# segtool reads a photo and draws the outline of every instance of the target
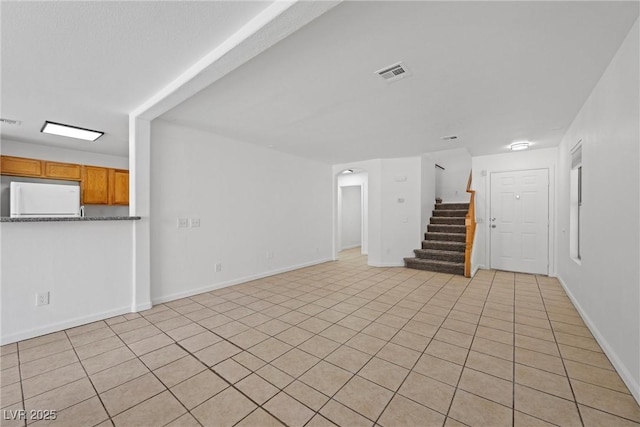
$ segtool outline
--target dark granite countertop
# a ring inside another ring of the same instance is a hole
[[[139,220],[142,218],[139,216],[108,216],[106,217],[53,217],[31,218],[22,218],[0,217],[0,222],[4,223],[23,222],[68,222],[91,221],[112,221],[135,220]]]

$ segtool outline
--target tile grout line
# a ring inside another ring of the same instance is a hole
[[[428,344],[424,348],[403,380],[397,388],[393,393],[392,397],[387,403],[380,414],[373,423],[377,424],[391,402],[395,397],[406,381],[408,377],[418,363],[420,359],[425,353],[426,350],[434,339],[436,334],[440,329],[455,305],[455,302],[449,311],[449,312],[433,335],[430,339]],[[455,278],[454,274],[433,296],[422,305],[421,309],[425,307],[431,299],[437,295],[451,280]],[[433,409],[426,406],[418,402],[417,403],[436,412],[438,412]],[[465,285],[465,292],[468,287],[472,279]],[[456,300],[456,302],[458,301],[464,292],[464,290]],[[444,414],[444,420],[445,422],[448,415]],[[412,399],[406,398],[414,402],[416,402]],[[419,309],[418,313],[421,311]],[[414,315],[411,319],[413,319]]]
[[[97,390],[86,369],[82,363],[80,358],[77,353],[75,348],[68,335],[68,333],[65,329],[65,334],[71,345],[75,355],[86,376],[87,379],[91,385],[105,412],[112,425],[115,425],[100,395]],[[85,401],[91,399],[89,398],[84,400],[73,405],[74,406]],[[69,409],[68,407],[64,409]]]
[[[512,426],[515,426],[516,406],[515,398],[516,392],[516,292],[516,277],[514,272],[513,289],[513,318],[512,343],[513,347],[512,354],[513,361],[512,362],[512,421]]]
[[[164,387],[165,387],[166,391],[168,391],[180,404],[187,412],[187,413],[191,413],[190,412],[185,406],[180,399],[178,399],[170,389],[170,388],[166,386],[162,380],[156,375],[154,371],[149,368],[144,362],[144,361],[139,358],[141,357],[137,355],[122,338],[118,335],[118,338],[123,342],[124,346],[125,347],[135,356],[135,360],[136,359],[146,367],[149,371],[148,373],[151,373],[160,383]],[[111,415],[108,410],[107,411],[105,406],[105,410],[109,416],[113,424],[115,425],[115,423],[113,420],[113,418],[122,414],[123,414],[129,410],[150,400],[163,393],[165,390],[163,390],[139,402],[132,406],[125,409],[117,414],[116,414],[112,416]],[[109,390],[113,390],[116,388],[121,386],[121,385],[129,383],[138,379],[145,375],[147,375],[147,373],[146,373],[142,375],[130,380],[118,385],[119,386],[114,387],[111,389]],[[164,425],[168,424],[184,415],[182,413],[175,418],[171,420],[170,420],[166,423]],[[108,326],[117,336],[117,333],[111,329],[111,326],[107,324],[107,328]],[[93,386],[93,383],[90,378],[90,380]],[[164,334],[164,332],[160,332],[162,333]],[[161,334],[157,334],[155,335],[159,335]],[[167,337],[168,335],[165,334]],[[170,337],[169,337],[170,339],[172,338]],[[142,338],[145,339],[147,338]],[[141,341],[143,340],[138,340]],[[160,347],[163,348],[165,347]],[[95,390],[95,385],[94,388]],[[104,407],[104,402],[103,405]]]
[[[452,406],[459,388],[460,382],[465,369],[470,352],[477,333],[477,330],[480,325],[480,321],[482,317],[482,313],[484,312],[488,298],[489,298],[495,279],[495,271],[494,273],[491,282],[484,298],[483,305],[482,309],[479,315],[478,322],[475,329],[473,337],[468,349],[466,357],[459,376],[455,386],[454,387],[454,392],[448,406],[447,412],[445,416],[445,423],[447,418],[450,418],[450,414]]]
[[[551,323],[550,319],[548,319],[550,327],[551,332],[554,338],[555,343],[565,374],[566,379],[569,385],[570,390],[573,397],[573,402],[579,417],[580,422],[584,427],[584,421],[582,417],[582,414],[579,408],[578,403],[573,386],[566,368],[565,362],[561,352],[555,335],[555,331]],[[535,282],[539,293],[541,297],[543,306],[548,317],[546,306],[543,295],[541,291],[540,286],[537,275],[535,275]]]
[[[420,309],[416,311],[416,313],[407,320],[403,326],[403,327],[417,315],[428,303],[430,301],[443,289],[445,288],[450,281],[456,277],[455,275],[451,275],[451,277],[439,287],[437,291],[431,295],[428,300],[423,303]],[[397,393],[397,391],[390,390],[393,394],[392,396],[385,406],[385,408],[378,417],[374,421],[375,424],[379,418],[390,403],[393,398]],[[412,290],[412,291],[405,295],[403,299],[407,296],[414,292],[418,289],[424,284],[426,283],[434,277],[436,276],[435,274],[425,281],[421,282],[423,283]],[[428,344],[427,344],[416,361],[413,366],[415,367],[415,366],[419,360],[419,359],[424,353],[424,352],[428,346]],[[381,348],[381,349],[376,352],[373,356],[371,356],[367,362],[368,364],[374,357],[378,356],[377,355],[384,347]],[[397,332],[385,343],[389,344],[395,335],[396,335],[403,329],[399,328]],[[397,306],[398,302],[388,309],[382,314],[388,314],[388,311],[392,309],[393,307]],[[355,376],[367,365],[365,364],[352,376]],[[389,390],[387,387],[383,386],[372,381],[373,383],[378,385],[388,390]],[[392,288],[390,290],[396,287],[405,282],[406,282],[406,280],[402,282],[401,282]],[[402,382],[398,388],[399,389],[406,380],[406,376],[405,378]],[[334,395],[338,393],[346,384],[346,382]],[[464,292],[464,291],[457,297],[456,301],[461,297]],[[465,291],[468,286],[470,282],[468,282],[465,286]],[[430,337],[429,340],[430,342],[433,341],[433,337]],[[394,364],[395,365],[405,369],[407,369],[402,366],[398,365]],[[452,311],[453,307],[453,305],[449,311],[449,313]],[[437,332],[440,328],[439,326],[437,331],[436,329],[436,334]],[[374,320],[369,323],[371,323],[375,322],[375,320]],[[444,321],[444,319],[442,323],[441,321],[441,326]],[[373,338],[378,338],[379,340],[378,336]],[[322,406],[324,407],[327,404],[325,403],[326,404]],[[367,378],[361,377],[365,379]],[[419,404],[423,406],[425,405]],[[371,380],[366,379],[369,381]],[[378,318],[380,317],[379,315]],[[446,316],[445,319],[446,321]],[[435,325],[430,325],[433,326]],[[386,359],[381,359],[384,360]],[[332,362],[327,362],[330,363]]]
[[[27,410],[26,406],[26,402],[24,396],[24,390],[23,386],[22,373],[20,357],[20,348],[19,343],[16,343],[16,355],[18,364],[17,364],[20,383],[22,409],[26,411]],[[26,417],[25,417],[23,425],[25,427],[27,426],[27,421]],[[4,415],[3,413],[3,417],[4,419]]]
[[[315,415],[318,415],[323,416],[320,412],[323,407],[330,401],[331,401],[336,394],[354,377],[378,354],[381,349],[374,354],[372,355],[363,352],[363,353],[368,355],[369,357],[366,363],[365,363],[355,373],[349,371],[342,367],[336,365],[330,361],[326,360],[327,356],[328,357],[343,346],[346,346],[355,350],[358,351],[362,352],[362,351],[354,348],[346,344],[349,340],[345,341],[345,343],[341,343],[339,342],[323,336],[319,333],[331,327],[336,325],[339,326],[338,322],[346,317],[353,315],[357,317],[360,317],[358,316],[353,314],[354,312],[367,305],[371,302],[376,301],[374,300],[378,298],[377,297],[369,301],[369,303],[361,305],[358,309],[350,313],[346,313],[340,312],[347,315],[343,317],[343,318],[333,323],[329,326],[316,334],[314,336],[320,335],[322,337],[330,340],[335,342],[340,345],[336,348],[336,349],[332,351],[323,358],[321,359],[311,367],[304,372],[296,378],[294,378],[294,381],[300,381],[298,378],[300,378],[305,373],[309,371],[315,366],[319,364],[320,362],[324,361],[324,362],[332,365],[342,370],[344,370],[350,373],[351,375],[350,379],[337,390],[333,395],[327,397],[330,397],[329,398],[317,411],[312,408],[308,408],[315,412],[314,416]],[[365,332],[361,332],[372,323],[374,323],[376,319],[380,318],[382,315],[387,314],[388,311],[395,307],[398,303],[392,305],[384,312],[375,319],[374,320],[364,319],[365,320],[369,321],[369,325],[368,325],[361,330],[360,331],[356,331],[355,330],[356,334],[352,336],[352,337],[360,333],[364,334],[373,338],[380,339],[380,338],[367,334]],[[398,286],[402,283],[404,283],[403,281],[390,289],[388,290],[390,290]],[[393,335],[391,338],[386,341],[387,344],[391,342],[391,339],[393,339]],[[309,385],[301,381],[304,384],[305,384],[313,389],[317,391],[313,386],[309,386]],[[412,319],[415,315],[415,313],[410,319],[405,322],[405,326],[411,318]],[[387,293],[388,291],[378,295],[381,296]],[[416,289],[420,287],[418,286],[411,292],[408,294],[412,293]],[[400,327],[394,336],[402,329]],[[355,331],[354,330],[348,327],[344,327],[353,331]],[[325,396],[327,396],[327,395],[322,392],[318,391]],[[300,401],[297,399],[293,396],[290,396],[294,399]],[[307,407],[303,402],[299,402],[301,403]],[[359,293],[354,295],[355,296],[362,292],[357,292]],[[426,305],[426,301],[422,306]],[[338,303],[330,307],[333,307],[339,303]],[[441,288],[445,286],[446,282],[442,287]],[[311,419],[306,422],[310,422],[310,421],[313,417]],[[418,310],[416,313],[416,314],[420,311]],[[299,350],[303,351],[305,350],[301,349]],[[374,382],[374,384],[380,385],[378,384]],[[284,391],[284,388],[280,390]],[[314,337],[310,337],[309,339],[313,338]],[[309,341],[307,340],[302,343]],[[353,411],[350,407],[349,409]],[[361,414],[358,413],[359,415],[363,415]],[[427,282],[423,282],[423,284],[425,283]],[[316,357],[318,356],[312,355]],[[385,388],[387,387],[381,386]],[[268,401],[264,403],[266,404]],[[293,348],[297,348],[297,345],[296,347]],[[395,365],[398,366],[400,365]]]
[[[370,356],[366,363],[361,366],[355,373],[348,371],[346,371],[353,375],[342,385],[342,386],[337,389],[335,393],[332,394],[329,398],[316,412],[317,415],[323,416],[320,412],[330,401],[334,400],[341,405],[344,406],[350,410],[363,417],[366,419],[370,420],[369,418],[351,408],[336,400],[334,398],[351,380],[354,377],[375,357],[384,346],[379,350],[375,352],[377,353],[371,355],[368,353],[362,352]],[[345,369],[325,360],[326,358],[340,348],[340,346],[326,356],[322,360],[339,368],[345,370]],[[398,304],[396,303],[390,307],[384,312],[376,318],[376,319],[383,315],[384,314],[388,314],[386,313]],[[392,399],[394,397],[392,396],[387,403],[387,405],[385,405],[385,409]],[[423,282],[423,284],[427,282],[432,279],[435,275],[430,277],[427,281]],[[447,282],[446,282],[438,289],[442,289],[445,286]],[[423,308],[427,303],[433,296],[422,305]],[[419,311],[419,310],[410,318],[411,320]],[[392,336],[388,341],[387,339],[387,344],[391,342]],[[361,351],[361,350],[356,349],[347,345],[347,347],[353,348],[354,350]],[[379,417],[379,416],[376,420],[372,420],[374,425]],[[402,329],[400,327],[394,336]],[[370,323],[376,322],[375,321],[375,319],[370,321]],[[392,289],[396,287],[400,285],[399,284],[391,288]],[[368,381],[371,381],[363,377],[360,377]],[[379,339],[378,337],[374,337],[372,335],[371,337]],[[346,345],[346,341],[345,343],[340,345]],[[384,411],[384,408],[381,413],[381,415]],[[363,333],[363,332],[359,331],[358,333]],[[380,385],[372,381],[375,384]],[[380,295],[383,295],[387,292],[384,293]],[[409,319],[405,324],[408,323]],[[366,335],[371,336],[369,335],[365,333],[364,333]],[[380,386],[386,388],[385,389],[387,388],[383,386]],[[320,392],[323,394],[325,393]],[[369,319],[364,319],[367,320]]]

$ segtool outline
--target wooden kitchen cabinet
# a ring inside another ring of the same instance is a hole
[[[82,166],[82,204],[109,204],[109,169],[107,168],[92,166]]]
[[[95,166],[56,162],[44,160],[0,155],[0,174],[21,177],[31,177],[75,181],[81,181],[81,204],[114,205],[129,205],[129,170],[117,169]]]
[[[109,169],[109,205],[129,205],[129,170]]]
[[[70,164],[54,162],[44,161],[44,176],[48,178],[66,180],[71,180],[80,181],[82,176],[81,175],[82,168],[81,165],[75,164]]]
[[[17,157],[7,156],[0,156],[0,174],[5,175],[35,177],[41,177],[43,173],[42,161],[35,159]]]

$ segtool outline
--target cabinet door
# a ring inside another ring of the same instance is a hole
[[[81,180],[81,166],[77,164],[71,164],[52,162],[44,161],[44,173],[45,177],[50,178],[66,180]]]
[[[109,176],[109,169],[100,167],[90,166],[83,166],[82,171],[82,204],[109,204],[108,192]]]
[[[1,156],[0,161],[0,174],[4,175],[21,176],[29,176],[38,177],[42,176],[42,163],[40,160],[25,158],[6,156]]]
[[[109,204],[116,205],[129,205],[129,171],[127,170],[109,169]]]

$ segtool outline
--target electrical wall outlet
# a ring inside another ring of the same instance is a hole
[[[188,228],[189,224],[189,219],[187,218],[178,218],[177,221],[177,227],[180,228]]]
[[[274,256],[273,251],[267,251],[266,255],[266,259],[272,259]]]
[[[43,292],[41,293],[37,293],[36,296],[36,306],[41,306],[48,305],[50,302],[50,296],[49,292]]]
[[[192,228],[200,227],[200,218],[191,218],[190,220],[190,224]]]
[[[216,263],[215,266],[215,272],[221,272],[221,268],[222,268],[220,263]]]

